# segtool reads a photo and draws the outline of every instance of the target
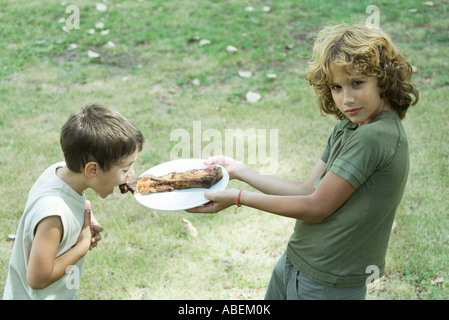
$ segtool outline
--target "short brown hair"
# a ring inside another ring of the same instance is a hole
[[[329,67],[331,63],[343,68],[350,74],[361,73],[367,76],[376,76],[380,90],[380,97],[388,101],[392,109],[396,111],[401,119],[403,119],[410,105],[415,105],[419,99],[419,92],[410,82],[413,71],[410,64],[394,46],[389,36],[380,29],[371,29],[363,25],[338,24],[334,26],[326,27],[318,33],[307,72],[306,79],[314,88],[318,96],[318,104],[322,113],[335,115],[340,119],[346,118],[335,105],[329,86],[331,82]]]
[[[119,113],[98,104],[91,104],[76,112],[71,115],[63,126],[61,131],[60,142],[67,166],[71,171],[80,172],[88,162],[95,161],[103,171],[108,171],[115,165],[119,164],[122,159],[134,153],[136,150],[141,151],[144,143],[144,138],[141,132],[128,120]]]

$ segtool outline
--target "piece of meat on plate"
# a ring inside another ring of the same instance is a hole
[[[210,188],[223,178],[223,174],[221,168],[217,166],[210,166],[202,169],[195,169],[179,173],[177,172],[172,172],[162,176],[156,177],[152,175],[146,175],[134,180],[128,182],[119,186],[121,193],[123,194],[129,191],[134,194],[138,193],[142,194],[195,188]]]

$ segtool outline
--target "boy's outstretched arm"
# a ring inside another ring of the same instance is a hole
[[[274,196],[251,192],[243,192],[241,196],[240,203],[254,208],[270,212],[275,214],[300,220],[307,222],[317,223],[321,222],[336,211],[349,199],[356,189],[346,180],[330,170],[321,181],[317,188],[310,195],[296,196]]]
[[[216,163],[222,165],[228,172],[231,179],[237,179],[246,183],[266,194],[277,195],[306,195],[311,194],[314,190],[314,184],[323,173],[327,164],[320,159],[313,167],[309,176],[305,181],[290,179],[269,175],[264,175],[255,170],[232,158],[224,156],[216,156],[208,159],[205,163],[209,165]]]
[[[214,192],[206,191],[205,196],[210,202],[202,206],[186,210],[187,212],[210,213],[215,213],[231,206],[238,201],[240,204],[279,215],[296,219],[308,222],[319,223],[331,215],[348,200],[356,189],[346,180],[331,171],[329,171],[321,181],[316,190],[312,193],[307,195],[289,196],[269,195],[260,193],[245,191],[241,193],[235,189],[230,189]]]
[[[33,242],[30,253],[26,277],[28,283],[31,288],[38,290],[45,288],[59,279],[65,274],[68,266],[73,265],[87,253],[91,244],[92,239],[91,226],[91,215],[90,208],[85,210],[84,219],[84,224],[75,246],[70,250],[56,258],[57,250],[63,234],[63,228],[61,220],[59,216],[51,216],[46,218],[39,222],[35,229],[35,233]]]

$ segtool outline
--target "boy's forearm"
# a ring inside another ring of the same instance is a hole
[[[56,280],[62,277],[66,272],[67,267],[74,265],[88,252],[88,247],[87,249],[79,244],[78,242],[74,247],[62,255],[56,258],[55,261],[55,270],[57,267],[58,274],[59,276]]]
[[[243,192],[241,195],[240,204],[279,215],[300,220],[307,222],[321,222],[321,217],[318,213],[318,207],[312,196],[277,196],[262,194],[251,192]]]
[[[53,266],[46,274],[41,270],[40,274],[27,274],[27,281],[31,288],[38,290],[43,289],[47,287],[58,280],[66,274],[68,267],[76,264],[88,251],[79,244],[77,244],[71,249],[65,253],[61,255],[54,260]]]
[[[322,221],[331,215],[337,210],[349,199],[356,189],[355,187],[346,180],[330,170],[324,177],[317,188],[312,194],[306,195],[282,196],[277,196],[245,191],[240,194],[239,202],[243,205],[249,206],[253,208],[270,212],[275,214],[300,220],[307,222],[317,223]]]
[[[264,175],[253,169],[246,166],[242,166],[235,174],[236,178],[252,186],[258,190],[266,194],[277,195],[293,195],[310,194],[311,190],[308,189],[304,181],[300,181],[287,179],[269,175]]]

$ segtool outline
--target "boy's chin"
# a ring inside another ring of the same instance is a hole
[[[106,199],[110,197],[114,194],[114,190],[115,189],[111,190],[108,192],[104,193],[100,193],[96,192],[98,196],[102,199]]]

